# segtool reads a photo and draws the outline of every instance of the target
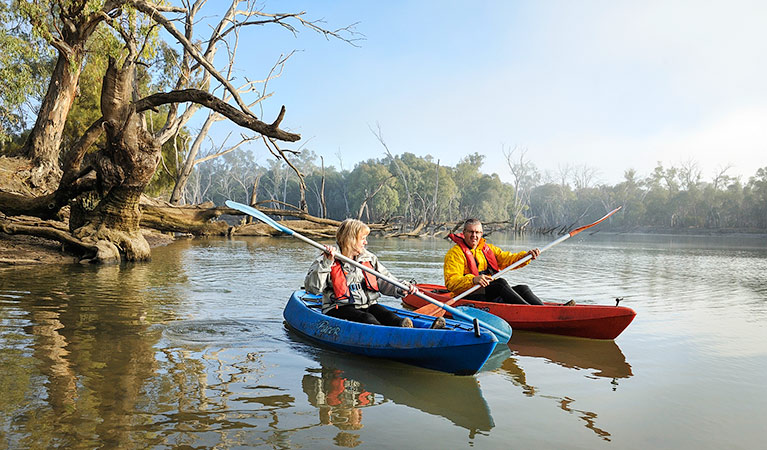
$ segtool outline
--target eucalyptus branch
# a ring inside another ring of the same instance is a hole
[[[156,4],[154,8],[161,12],[180,13],[186,13],[188,9],[169,5]]]
[[[208,155],[204,157],[195,160],[194,163],[196,165],[201,163],[221,156],[231,152],[235,150],[245,143],[258,139],[258,137],[249,137],[241,135],[242,139],[236,144],[225,150],[220,151],[214,154]]]
[[[283,105],[276,121],[271,124],[267,124],[221,100],[208,92],[195,89],[187,89],[178,91],[154,94],[134,102],[135,109],[139,112],[165,104],[171,103],[194,102],[207,107],[223,115],[242,127],[250,129],[271,138],[293,142],[301,139],[300,135],[292,133],[279,129],[279,124],[286,113]]]
[[[189,40],[177,30],[171,21],[166,18],[151,4],[142,0],[132,0],[130,3],[159,23],[187,50],[192,57],[229,90],[236,103],[245,114],[255,117],[246,105],[229,81],[222,76],[209,61],[204,58]]]
[[[333,30],[329,30],[317,24],[325,23],[323,20],[310,21],[303,18],[306,13],[305,10],[299,13],[281,14],[270,14],[259,11],[255,11],[252,15],[256,15],[267,18],[263,20],[243,21],[240,26],[251,25],[262,25],[270,23],[275,23],[280,25],[289,30],[292,34],[297,35],[298,31],[295,27],[286,21],[288,19],[294,19],[300,22],[303,26],[323,35],[326,39],[335,38],[356,46],[355,42],[364,38],[348,38],[343,36],[342,33],[347,33],[353,36],[363,36],[354,29],[359,22],[340,28]]]

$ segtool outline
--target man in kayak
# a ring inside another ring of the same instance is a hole
[[[512,253],[503,250],[487,242],[483,237],[483,230],[482,223],[477,219],[468,219],[464,224],[462,233],[448,235],[456,244],[447,253],[444,260],[444,278],[446,288],[456,295],[460,294],[478,283],[482,287],[465,298],[481,301],[531,305],[542,305],[543,303],[530,289],[527,285],[510,286],[506,280],[502,278],[492,279],[492,275],[521,259],[529,255],[535,260],[539,254],[539,249],[535,248],[527,252]],[[528,262],[519,267],[529,264]]]
[[[418,290],[413,284],[406,293],[394,285],[355,266],[335,259],[335,248],[326,245],[326,250],[313,263],[304,281],[305,289],[309,292],[323,295],[322,312],[333,317],[357,322],[413,328],[413,324],[411,318],[402,318],[376,302],[381,294],[399,297],[414,293]],[[396,280],[378,260],[376,256],[365,248],[370,228],[361,221],[354,219],[345,219],[336,231],[336,241],[343,255],[373,269],[385,276]],[[445,322],[441,317],[432,324],[432,328],[444,328]]]

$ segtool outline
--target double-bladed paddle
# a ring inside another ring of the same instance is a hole
[[[555,240],[540,249],[541,253],[577,234],[602,222],[622,208],[622,206],[619,206],[598,220],[590,224],[577,228]],[[416,313],[438,317],[444,315],[445,308],[437,307],[429,304],[415,310]],[[529,254],[528,255],[496,273],[491,278],[495,280],[505,273],[518,267],[530,260],[533,256]],[[477,284],[471,288],[446,302],[445,305],[451,305],[481,288],[481,285]]]
[[[325,246],[306,237],[297,232],[278,223],[259,210],[249,206],[229,200],[224,203],[231,208],[252,216],[280,231],[284,233],[297,238],[323,251],[326,250]],[[455,317],[459,317],[467,321],[472,322],[478,320],[479,325],[493,333],[498,338],[499,342],[507,343],[510,338],[510,331],[502,331],[496,326],[489,325],[484,321],[453,307],[448,306],[437,300],[431,298],[419,291],[414,295],[435,305],[440,308],[445,308]],[[386,276],[339,253],[335,253],[335,258],[342,261],[353,265],[379,278],[384,280],[407,292],[408,287],[395,279]]]

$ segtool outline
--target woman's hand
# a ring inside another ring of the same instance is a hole
[[[404,297],[408,295],[413,295],[419,292],[420,292],[415,284],[411,284],[404,282],[401,283],[408,289],[404,289],[398,288],[396,290],[396,296],[399,297]]]
[[[324,257],[329,260],[331,260],[331,261],[335,259],[335,253],[336,249],[332,246],[324,245],[325,250],[324,251]]]

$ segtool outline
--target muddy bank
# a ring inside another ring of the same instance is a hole
[[[51,264],[66,264],[79,263],[79,257],[62,252],[62,244],[56,241],[28,235],[11,235],[0,232],[0,267],[16,265]],[[144,236],[152,248],[166,245],[174,240],[173,236],[166,234],[144,230]]]

